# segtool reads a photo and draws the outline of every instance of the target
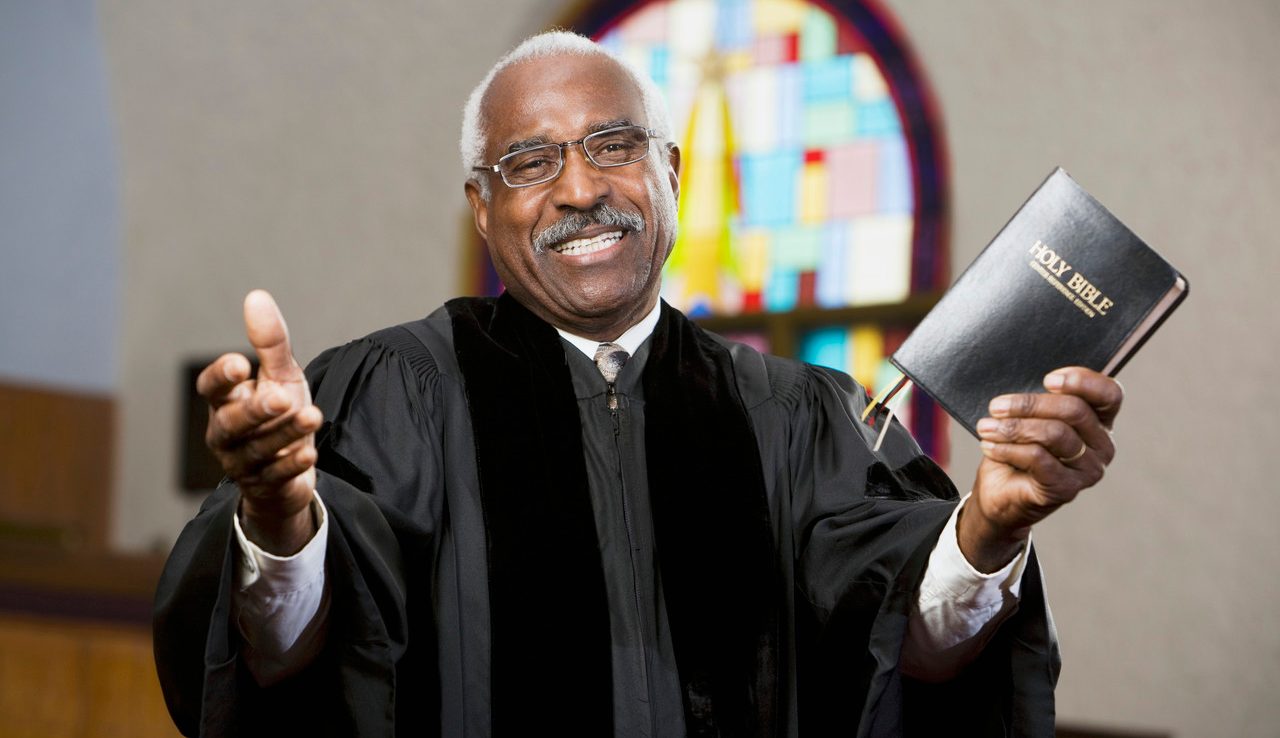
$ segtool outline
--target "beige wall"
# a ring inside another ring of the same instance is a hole
[[[1187,302],[1120,375],[1129,394],[1116,430],[1120,454],[1103,483],[1035,532],[1066,660],[1059,691],[1060,715],[1070,720],[1175,730],[1179,736],[1280,736],[1280,703],[1274,697],[1280,678],[1280,578],[1273,573],[1280,560],[1280,487],[1263,464],[1280,441],[1280,327],[1274,281],[1280,274],[1274,215],[1280,192],[1280,60],[1280,6],[1270,0],[1219,2],[1153,0],[1117,2],[963,2],[902,0],[892,3],[927,67],[944,110],[954,172],[954,265],[966,265],[1051,167],[1058,163],[1187,275],[1193,288]],[[977,457],[970,437],[955,430],[953,474],[959,485],[971,480]]]
[[[1278,492],[1261,463],[1280,441],[1277,313],[1270,282],[1280,273],[1269,205],[1280,200],[1280,81],[1280,9],[1270,0],[980,1],[886,0],[917,47],[942,105],[953,169],[955,265],[965,265],[1052,167],[1060,164],[1189,276],[1193,296],[1122,374],[1130,396],[1117,430],[1121,455],[1103,484],[1036,531],[1065,654],[1059,713],[1072,722],[1171,730],[1181,736],[1251,736],[1280,734],[1280,633],[1272,613],[1280,606]],[[559,15],[560,2],[222,2],[103,0],[100,9],[120,145],[125,233],[120,463],[114,538],[124,549],[167,547],[196,504],[175,489],[180,360],[240,347],[239,299],[252,286],[272,288],[290,319],[299,359],[371,329],[422,314],[456,291],[463,207],[456,155],[458,111],[468,90],[502,49]],[[953,475],[966,487],[978,458],[970,438],[954,432]]]
[[[237,0],[215,3],[160,0],[105,0],[100,6],[112,98],[119,126],[125,252],[120,386],[122,455],[117,479],[116,540],[123,548],[167,548],[199,501],[178,492],[180,363],[244,346],[239,301],[254,286],[272,290],[289,320],[297,355],[303,363],[326,347],[426,313],[457,290],[464,208],[457,148],[461,107],[471,88],[503,50],[547,21],[553,11],[496,0],[363,3]]]

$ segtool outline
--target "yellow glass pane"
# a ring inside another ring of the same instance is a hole
[[[874,387],[877,372],[884,358],[883,349],[884,344],[882,331],[875,325],[859,325],[852,330],[852,376],[861,384],[866,387]],[[876,392],[883,388],[875,387]]]
[[[754,6],[753,26],[759,34],[778,34],[799,33],[802,29],[807,16],[808,4],[797,0],[759,0]]]
[[[803,168],[800,179],[800,222],[808,224],[816,224],[825,221],[828,216],[827,210],[829,182],[825,165],[821,162],[809,162]]]

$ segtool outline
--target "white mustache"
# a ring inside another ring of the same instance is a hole
[[[569,213],[555,223],[536,234],[533,243],[535,252],[541,253],[554,244],[567,240],[577,233],[593,225],[602,225],[621,228],[630,231],[641,232],[647,227],[642,214],[620,210],[605,203],[601,203],[588,210],[576,210]]]

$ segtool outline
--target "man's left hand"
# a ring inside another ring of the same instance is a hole
[[[957,527],[960,549],[978,571],[995,571],[1011,561],[1030,534],[1031,526],[1074,499],[1083,490],[1097,483],[1116,453],[1111,429],[1122,402],[1124,392],[1116,380],[1083,367],[1067,367],[1048,374],[1043,383],[1048,392],[1006,395],[994,398],[989,405],[990,417],[981,419],[977,426],[984,458],[978,469],[972,495],[962,511]]]

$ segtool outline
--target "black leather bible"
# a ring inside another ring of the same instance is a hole
[[[1000,394],[1043,391],[1043,377],[1054,369],[1071,365],[1086,366],[1113,377],[1189,293],[1187,280],[1074,181],[1061,167],[1046,179],[933,308],[891,358],[893,364],[976,436],[975,423],[987,414],[988,401]]]

